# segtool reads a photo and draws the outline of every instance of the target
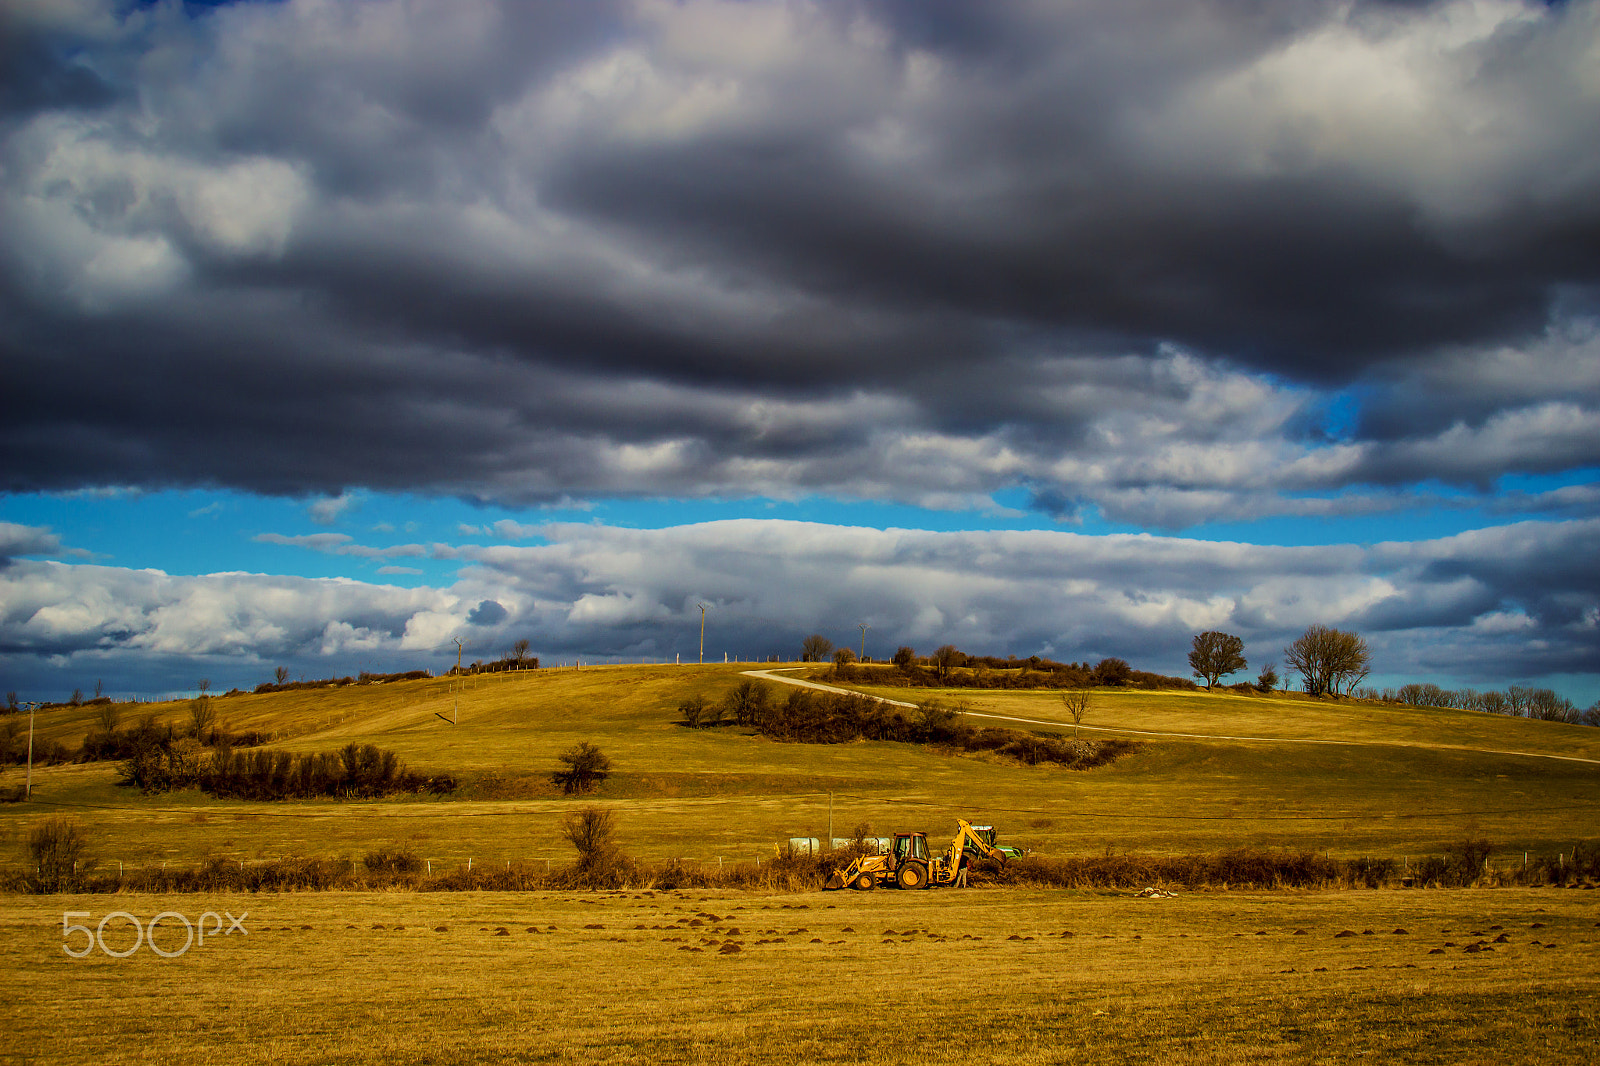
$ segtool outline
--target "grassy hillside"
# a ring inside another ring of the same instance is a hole
[[[1104,769],[1076,772],[875,742],[820,746],[775,743],[741,729],[687,730],[673,723],[678,701],[698,691],[714,698],[741,682],[740,666],[611,667],[479,676],[460,683],[440,679],[220,698],[216,707],[229,728],[277,733],[277,746],[296,751],[331,751],[353,740],[395,750],[417,770],[454,772],[470,785],[452,799],[257,804],[215,800],[194,791],[147,798],[115,785],[112,763],[36,768],[35,804],[0,807],[0,863],[21,862],[26,827],[45,811],[71,810],[91,825],[94,856],[103,863],[188,862],[209,854],[244,859],[292,854],[358,855],[381,844],[405,844],[437,862],[570,859],[556,825],[572,803],[545,783],[558,753],[580,741],[595,742],[612,757],[616,771],[596,798],[617,810],[626,849],[645,858],[747,860],[790,835],[826,836],[831,791],[836,836],[863,822],[882,833],[914,828],[945,834],[957,815],[1000,826],[1003,840],[1056,854],[1210,851],[1241,844],[1326,849],[1336,856],[1434,854],[1468,835],[1486,836],[1503,855],[1564,851],[1597,837],[1600,809],[1600,730],[1455,711],[1180,692],[1095,692],[1085,729],[1143,731],[1140,751]],[[872,689],[890,698],[965,700],[980,714],[1061,722],[1060,702],[1053,693]],[[94,709],[60,708],[39,715],[39,735],[75,746],[94,723]],[[124,711],[183,723],[188,706],[173,702]],[[22,770],[11,767],[0,784],[20,784]]]

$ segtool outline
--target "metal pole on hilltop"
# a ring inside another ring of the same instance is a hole
[[[708,606],[704,604],[698,604],[701,614],[700,638],[699,647],[699,663],[703,665],[704,661],[704,646],[705,614]]]
[[[859,627],[861,631],[861,645],[860,660],[865,663],[865,656],[864,652],[865,642],[865,634],[869,626],[865,623],[860,623]]]
[[[453,709],[452,724],[458,724],[459,714],[459,693],[461,685],[461,662],[463,650],[463,642],[458,638],[453,638],[458,647],[458,659],[456,671],[455,690]]]
[[[29,722],[28,762],[25,789],[25,800],[31,799],[31,774],[34,736],[34,720],[37,702],[30,702],[28,706],[30,715]]]

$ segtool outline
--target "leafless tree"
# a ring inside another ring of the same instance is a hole
[[[109,736],[115,732],[120,722],[120,709],[113,703],[108,703],[99,706],[96,716],[96,720],[105,734]]]
[[[1242,656],[1243,640],[1237,636],[1217,631],[1208,631],[1194,636],[1188,660],[1194,675],[1206,680],[1207,690],[1212,689],[1219,678],[1247,668],[1247,660]]]
[[[603,866],[615,852],[615,820],[612,812],[596,807],[587,807],[567,813],[562,822],[562,834],[578,852],[580,869]]]
[[[1370,653],[1364,637],[1315,623],[1298,639],[1284,650],[1287,665],[1302,676],[1306,693],[1315,696],[1326,694],[1338,695],[1342,691],[1347,693],[1370,673]]]
[[[1081,722],[1085,716],[1089,705],[1090,693],[1088,689],[1067,689],[1060,694],[1066,712],[1074,722],[1074,738],[1077,739]]]
[[[802,646],[802,662],[825,662],[833,651],[833,645],[831,641],[819,634],[812,634],[804,639]]]
[[[961,664],[966,658],[964,654],[953,645],[947,644],[936,649],[930,658],[940,682],[947,680],[952,669]]]
[[[519,639],[513,646],[512,652],[514,660],[519,667],[523,664],[528,655],[531,645],[529,639]]]
[[[290,672],[286,666],[278,666],[274,672],[275,683],[280,686],[284,685],[290,676]]]
[[[214,729],[217,717],[216,711],[211,699],[207,696],[202,696],[190,702],[188,709],[192,734],[196,740],[204,742],[207,731]]]

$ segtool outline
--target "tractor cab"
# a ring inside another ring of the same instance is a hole
[[[928,862],[930,857],[926,833],[895,834],[894,845],[895,866],[899,866],[911,858],[924,863]]]
[[[997,832],[993,826],[985,825],[973,825],[971,829],[974,836],[993,849],[1000,852],[1008,858],[1023,858],[1024,852],[1019,848],[997,843]],[[964,854],[970,859],[981,857],[982,851],[970,840],[964,844]]]

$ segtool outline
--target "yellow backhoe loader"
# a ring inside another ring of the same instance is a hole
[[[825,889],[834,890],[847,886],[863,890],[875,889],[881,884],[907,889],[922,889],[937,886],[965,886],[968,866],[973,857],[985,857],[1004,864],[1006,854],[986,840],[968,822],[958,819],[958,829],[947,850],[931,854],[926,833],[896,833],[891,853],[860,856],[844,869],[835,871],[824,885]]]

